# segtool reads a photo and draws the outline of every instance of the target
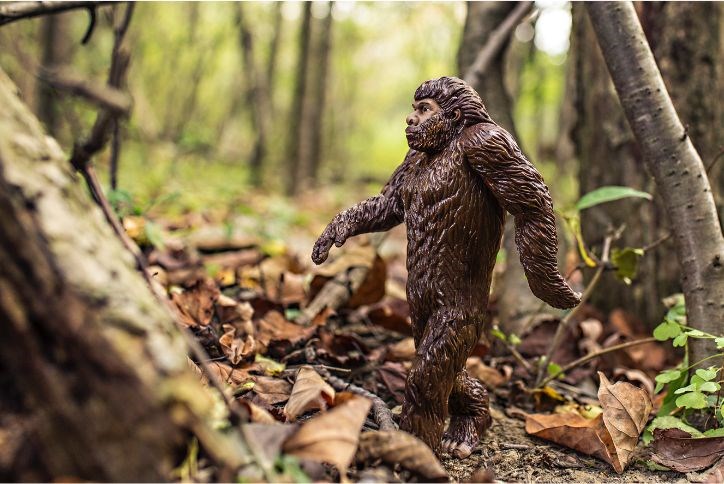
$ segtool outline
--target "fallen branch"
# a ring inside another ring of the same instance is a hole
[[[336,310],[345,305],[362,284],[367,276],[371,268],[371,266],[355,266],[339,273],[333,278],[327,282],[315,297],[296,319],[296,323],[304,325],[308,325],[319,313],[328,308]],[[376,251],[384,240],[387,233],[375,233],[370,238],[370,243]]]
[[[520,2],[506,18],[490,35],[486,43],[479,52],[471,66],[466,72],[463,79],[469,84],[474,86],[479,84],[481,78],[491,63],[507,44],[508,39],[515,28],[531,10],[534,3],[529,1]]]
[[[392,430],[396,430],[397,427],[393,420],[391,411],[381,398],[365,389],[350,383],[338,377],[331,375],[328,371],[320,369],[320,373],[336,391],[348,391],[372,400],[372,411],[375,419],[381,431]]]
[[[0,3],[0,26],[24,19],[46,15],[55,14],[74,9],[92,9],[95,7],[116,3],[109,1],[18,1],[14,2]]]
[[[576,360],[564,366],[559,370],[548,376],[537,385],[538,388],[543,387],[548,383],[555,379],[560,375],[603,355],[609,353],[630,347],[658,341],[653,337],[649,337],[620,344],[598,350]]]

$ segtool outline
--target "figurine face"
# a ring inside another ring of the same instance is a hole
[[[429,97],[413,102],[413,112],[406,117],[407,128],[405,130],[409,148],[428,153],[434,153],[443,149],[451,140],[456,131],[455,125],[461,115],[458,110],[453,118],[448,117],[437,102]]]

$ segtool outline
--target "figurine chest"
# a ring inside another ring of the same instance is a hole
[[[430,207],[440,202],[460,195],[470,189],[471,175],[464,164],[462,153],[452,150],[447,150],[420,162],[413,173],[408,179],[403,191],[403,197],[406,207],[421,206],[419,205]]]

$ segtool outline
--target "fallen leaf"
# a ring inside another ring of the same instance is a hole
[[[305,422],[283,445],[283,452],[302,458],[334,464],[339,471],[341,476],[345,475],[348,467],[354,457],[359,439],[359,432],[366,419],[371,407],[371,401],[362,397],[356,396],[327,412],[319,414]]]
[[[469,357],[466,362],[466,368],[470,376],[476,378],[489,387],[498,387],[508,382],[510,378],[503,375],[497,370],[487,365],[485,365],[479,357]]]
[[[257,400],[263,404],[270,405],[286,402],[289,398],[292,387],[290,383],[283,379],[257,375],[252,380],[254,383],[252,390],[253,395],[251,401],[257,404]]]
[[[294,421],[299,416],[308,411],[318,409],[325,410],[328,404],[334,403],[335,393],[333,388],[323,380],[321,376],[310,366],[305,365],[299,369],[290,397],[284,409],[284,414],[290,421]]]
[[[724,437],[705,437],[695,438],[685,431],[675,428],[669,429],[654,429],[654,435],[652,460],[671,469],[684,473],[705,469],[713,464],[724,455]]]
[[[249,411],[250,418],[251,422],[255,423],[266,424],[280,424],[269,411],[254,403],[247,399],[243,398],[240,398],[236,400]]]
[[[640,435],[643,431],[652,409],[651,399],[646,391],[631,384],[623,381],[613,384],[599,371],[600,382],[598,397],[603,409],[603,420],[606,428],[610,434],[616,451],[615,456],[618,461],[611,462],[617,472],[621,473],[627,465],[636,446]]]
[[[247,365],[240,368],[233,368],[232,366],[225,363],[217,362],[209,362],[207,365],[208,369],[216,374],[221,381],[235,385],[237,385],[249,380],[252,378],[251,372],[256,370],[257,366],[253,364]]]
[[[280,455],[283,444],[297,429],[296,425],[253,423],[242,424],[241,429],[246,442],[252,449],[256,458],[260,460],[259,464],[266,469],[271,469],[277,459]]]
[[[237,364],[247,357],[254,354],[256,346],[253,336],[249,334],[244,335],[243,339],[240,337],[236,337],[237,330],[233,325],[227,324],[222,325],[224,333],[219,339],[219,343],[224,353],[233,365]]]
[[[261,346],[261,352],[264,353],[268,351],[274,354],[283,355],[288,353],[293,348],[312,337],[318,329],[314,326],[306,327],[292,323],[286,320],[282,314],[273,310],[266,313],[263,318],[256,322],[256,336],[257,340]]]
[[[376,370],[383,383],[390,393],[398,403],[402,403],[404,399],[404,393],[407,377],[407,372],[405,368],[401,363],[395,362],[386,362],[385,364],[377,368]]]
[[[181,322],[188,327],[193,327],[198,325],[205,326],[211,322],[214,314],[214,305],[220,294],[218,288],[212,279],[202,279],[197,281],[180,293],[174,291],[171,295],[171,299],[179,309]]]
[[[399,464],[404,468],[416,473],[427,481],[447,482],[449,478],[447,473],[431,449],[415,436],[400,430],[376,431],[364,432],[360,437],[359,448],[356,457],[358,461],[363,462],[379,459],[391,464]]]
[[[395,331],[408,336],[412,335],[411,325],[409,313],[409,305],[406,300],[395,298],[388,298],[370,306],[363,312],[364,316],[373,324]]]

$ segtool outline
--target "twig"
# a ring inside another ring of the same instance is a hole
[[[477,85],[491,63],[505,46],[508,39],[515,28],[530,11],[534,3],[529,1],[519,2],[519,3],[501,23],[490,35],[486,43],[477,55],[473,63],[464,75],[464,79],[468,84]]]
[[[598,264],[597,270],[590,282],[582,294],[579,304],[563,317],[556,330],[553,340],[545,357],[540,361],[536,381],[536,387],[538,387],[542,379],[545,368],[551,360],[552,356],[560,344],[561,340],[572,320],[578,313],[589,298],[596,287],[601,277],[609,262],[609,255],[612,242],[620,236],[621,230],[620,228],[613,233],[607,236],[604,241],[601,260]]]
[[[646,252],[658,246],[666,241],[671,238],[672,234],[669,232],[653,242],[642,248],[644,252]]]
[[[330,374],[325,369],[319,372],[330,384],[336,391],[349,391],[353,393],[367,398],[372,401],[372,409],[375,420],[379,426],[379,429],[383,431],[390,430],[396,430],[397,427],[393,420],[391,411],[380,397],[362,388]]]
[[[658,341],[653,337],[649,337],[620,344],[598,350],[576,360],[566,365],[559,370],[553,373],[547,377],[538,384],[537,387],[542,387],[562,374],[587,362],[605,354],[630,347]]]
[[[720,149],[720,150],[710,163],[708,165],[705,170],[707,174],[710,174],[710,171],[724,154],[724,149]]]
[[[60,13],[68,10],[85,8],[86,9],[97,6],[102,6],[114,3],[110,1],[18,1],[16,2],[4,2],[0,3],[0,26],[5,25],[20,20],[40,16]]]
[[[124,92],[112,86],[96,84],[85,79],[77,73],[71,72],[68,68],[44,69],[40,68],[38,74],[39,78],[56,89],[66,91],[74,95],[79,96],[104,109],[116,115],[127,116],[131,110],[132,100],[130,96]]]

